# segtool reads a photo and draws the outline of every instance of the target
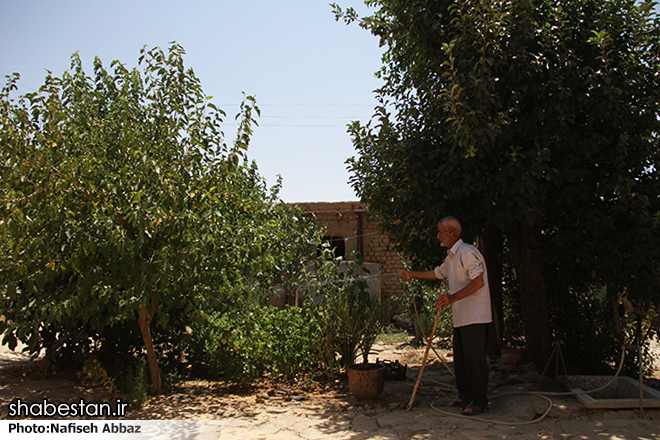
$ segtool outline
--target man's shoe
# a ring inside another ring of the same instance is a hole
[[[450,405],[452,407],[464,408],[468,406],[470,403],[470,402],[462,400],[458,399],[460,400],[453,401]]]
[[[483,413],[484,412],[484,408],[480,407],[482,406],[477,405],[473,402],[472,402],[466,406],[462,411],[462,414],[468,416],[475,416]]]

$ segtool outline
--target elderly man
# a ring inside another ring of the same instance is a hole
[[[452,303],[454,331],[453,335],[454,367],[458,391],[458,399],[451,405],[463,408],[462,415],[480,415],[488,406],[487,392],[489,368],[487,362],[486,351],[489,334],[489,324],[492,320],[491,304],[486,265],[483,256],[474,246],[464,243],[461,237],[462,228],[460,223],[455,217],[446,217],[438,223],[438,237],[442,246],[450,249],[444,262],[433,270],[419,272],[401,271],[402,278],[406,281],[414,278],[431,280],[440,279],[448,279],[449,287],[449,294],[439,296],[437,303],[438,308],[443,308]]]

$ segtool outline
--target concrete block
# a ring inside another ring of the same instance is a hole
[[[610,385],[603,389],[598,391],[590,392],[590,390],[597,390],[604,386],[613,379],[611,376],[569,376],[569,382],[572,392],[577,393],[576,397],[587,409],[613,409],[636,408],[640,408],[640,395],[639,382],[628,377],[617,377]],[[643,408],[660,408],[660,392],[654,390],[644,384],[643,388],[642,403]]]

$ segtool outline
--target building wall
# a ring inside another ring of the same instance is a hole
[[[388,242],[387,236],[381,233],[378,222],[371,217],[365,205],[358,202],[312,202],[308,203],[295,203],[306,213],[315,216],[320,227],[325,227],[324,237],[343,237],[347,254],[351,248],[361,253],[365,263],[379,263],[380,274],[398,274],[402,268],[399,256],[396,252],[387,250]],[[383,297],[403,294],[403,288],[398,276],[384,276],[379,278],[380,284],[380,292]]]

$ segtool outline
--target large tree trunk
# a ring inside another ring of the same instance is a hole
[[[546,284],[544,278],[544,259],[541,249],[541,221],[540,216],[532,226],[517,220],[507,225],[505,232],[516,272],[520,290],[527,351],[529,358],[540,372],[547,363],[551,350],[550,330]]]
[[[159,372],[158,362],[152,340],[150,329],[150,324],[154,316],[156,309],[156,295],[157,291],[155,288],[152,292],[151,302],[148,313],[146,305],[141,306],[138,321],[147,353],[149,366],[153,389],[154,393],[159,394],[161,393],[161,380]]]
[[[502,256],[503,250],[503,238],[502,231],[495,226],[491,226],[484,231],[479,240],[480,247],[486,261],[493,315],[493,323],[488,348],[488,354],[495,356],[500,355],[502,346],[504,322],[503,317],[502,280],[503,268]]]

